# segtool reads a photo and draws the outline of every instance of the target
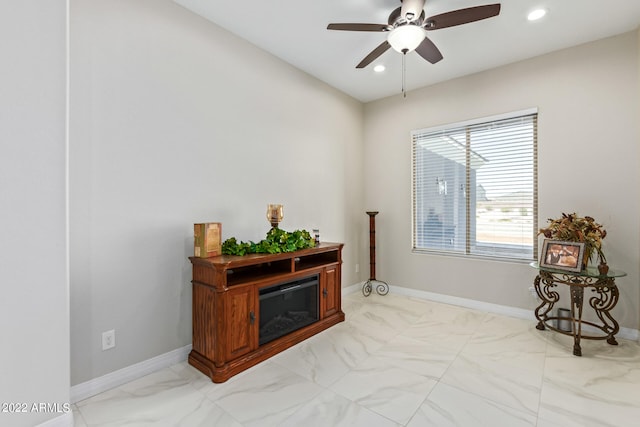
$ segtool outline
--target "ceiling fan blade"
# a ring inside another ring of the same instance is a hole
[[[389,49],[392,46],[385,40],[360,62],[356,67],[358,69],[366,67],[368,65]]]
[[[499,4],[492,4],[490,5],[486,5],[461,9],[444,13],[427,18],[424,27],[427,30],[433,30],[445,28],[464,24],[477,21],[496,16],[500,13],[501,5]]]
[[[421,43],[415,50],[419,55],[432,64],[436,63],[443,59],[443,56],[439,50],[433,42],[429,39],[425,37],[425,39]]]
[[[328,31],[329,30],[358,31],[380,32],[389,30],[389,26],[384,24],[374,24],[352,23],[332,23],[327,26]]]

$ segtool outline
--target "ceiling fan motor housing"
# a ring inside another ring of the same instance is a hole
[[[411,19],[407,19],[402,13],[401,8],[396,8],[389,16],[388,21],[389,27],[395,27],[411,23],[415,25],[421,25],[425,18],[425,13],[423,9],[416,19],[415,15]]]
[[[402,5],[400,9],[400,15],[406,22],[410,22],[417,19],[424,17],[424,10],[425,0],[401,0]]]

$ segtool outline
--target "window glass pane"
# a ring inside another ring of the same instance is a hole
[[[442,251],[481,256],[533,259],[535,251],[536,211],[536,114],[429,131],[425,130],[413,132],[413,187],[414,249]]]

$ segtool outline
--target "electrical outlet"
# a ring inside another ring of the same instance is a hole
[[[358,263],[356,263],[355,266],[355,273],[359,273],[360,268]]]
[[[102,350],[104,351],[115,347],[115,330],[110,330],[102,333]]]

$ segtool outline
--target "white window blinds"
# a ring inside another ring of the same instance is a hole
[[[413,157],[413,247],[415,251],[437,251],[464,255],[531,260],[537,252],[536,244],[537,218],[537,112],[528,111],[501,117],[412,132]]]

